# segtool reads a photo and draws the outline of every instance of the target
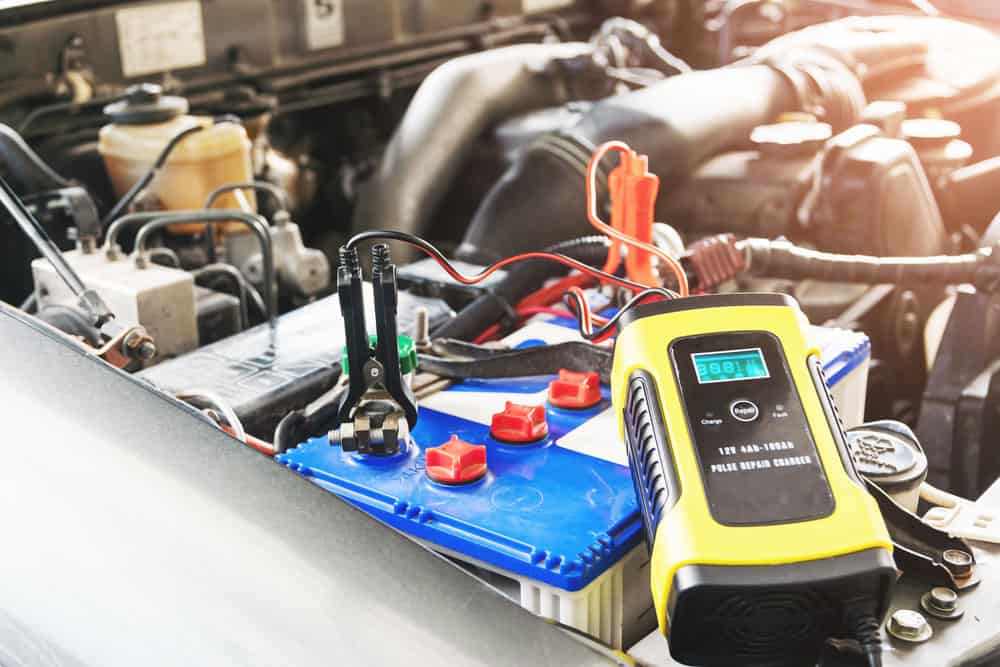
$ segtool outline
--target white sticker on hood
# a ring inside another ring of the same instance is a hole
[[[551,11],[567,7],[573,4],[575,0],[523,0],[523,12],[529,14],[534,13]]]
[[[303,0],[304,4],[305,24],[305,31],[307,47],[311,50],[327,49],[342,45],[345,40],[344,13],[344,0]]]
[[[182,0],[180,1],[138,6],[120,10],[116,14],[120,54],[123,73],[126,77],[132,77],[202,65],[206,62],[205,40],[201,5],[199,0]]]

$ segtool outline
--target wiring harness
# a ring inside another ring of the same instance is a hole
[[[828,253],[800,247],[786,241],[753,238],[738,240],[729,234],[704,239],[692,245],[687,258],[699,289],[709,289],[742,274],[798,280],[809,279],[869,284],[930,284],[947,285],[969,283],[986,292],[996,292],[1000,287],[1000,254],[992,248],[985,248],[973,253],[950,256],[906,257],[881,257]]]

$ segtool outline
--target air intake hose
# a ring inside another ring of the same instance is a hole
[[[424,232],[428,222],[478,138],[490,127],[510,116],[535,109],[559,105],[569,100],[595,96],[586,75],[592,72],[592,46],[582,43],[516,45],[456,58],[435,69],[421,84],[386,149],[377,172],[361,190],[354,218],[354,231],[385,227],[416,234]]]
[[[702,161],[716,153],[746,140],[753,128],[798,105],[795,90],[787,78],[768,65],[744,67],[732,67],[680,75],[635,92],[598,102],[571,130],[542,138],[521,155],[487,196],[477,212],[456,255],[462,259],[482,263],[586,233],[588,229],[585,207],[585,171],[594,146],[612,139],[622,140],[650,158],[650,164],[665,185],[684,177]]]

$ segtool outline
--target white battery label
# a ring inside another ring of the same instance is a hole
[[[116,15],[120,54],[123,74],[127,77],[133,77],[173,70],[204,65],[206,61],[205,39],[201,4],[199,0],[183,0],[179,1],[146,5],[119,10]]]
[[[570,6],[574,3],[574,0],[524,0],[522,5],[524,13],[529,14],[552,11]]]
[[[302,0],[304,4],[306,46],[311,50],[319,50],[340,46],[345,42],[344,0]]]

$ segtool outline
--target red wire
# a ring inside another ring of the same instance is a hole
[[[525,318],[537,315],[551,315],[557,317],[573,317],[573,315],[567,311],[552,307],[542,306],[529,306],[527,307],[519,307],[515,310],[519,317]]]
[[[246,433],[246,439],[245,444],[259,452],[270,456],[274,456],[275,452],[274,446],[272,444]],[[235,436],[234,430],[230,426],[223,424],[219,424],[221,429],[230,435]]]
[[[677,260],[654,245],[642,242],[602,221],[598,215],[596,177],[597,166],[607,153],[615,151],[627,154],[633,153],[632,149],[622,141],[610,141],[599,146],[594,153],[588,165],[586,182],[587,212],[588,219],[596,229],[610,238],[615,239],[632,247],[655,255],[671,269],[678,281],[678,290],[681,296],[686,296],[690,293],[687,278],[683,268]],[[609,265],[614,253],[614,245],[609,252]]]
[[[515,312],[522,319],[536,315],[545,314],[565,318],[576,318],[573,314],[567,310],[541,306],[530,306],[528,307],[518,307]],[[491,326],[484,331],[472,341],[475,344],[481,344],[490,340],[500,333],[501,325],[498,323]],[[592,322],[601,326],[606,323],[606,319],[596,315],[590,314],[590,318],[588,322]]]
[[[590,310],[590,307],[585,295],[580,287],[574,286],[567,291],[579,297],[579,306],[581,310],[579,314],[579,320],[588,336],[592,333],[593,316]]]
[[[602,274],[599,270],[573,258],[553,253],[533,251],[514,255],[498,261],[474,276],[465,276],[433,254],[421,245],[402,239],[394,239],[420,250],[437,261],[447,274],[460,283],[467,285],[473,285],[481,282],[499,269],[514,263],[530,259],[543,259],[557,262],[576,270],[589,275],[601,281],[612,283],[637,293],[642,291],[643,287],[624,279],[614,276]]]
[[[475,344],[482,344],[494,338],[501,330],[501,323],[497,323],[490,326],[472,341]]]
[[[542,314],[546,314],[558,317],[575,319],[575,315],[567,310],[549,307],[540,307],[532,306],[530,307],[517,307],[516,312],[519,316],[526,317]],[[607,320],[600,316],[591,314],[591,321],[599,326],[605,324]]]
[[[589,276],[580,274],[571,274],[548,286],[542,288],[522,299],[516,306],[520,307],[547,306],[560,300],[567,290],[574,285],[584,287],[591,283],[593,279]]]

